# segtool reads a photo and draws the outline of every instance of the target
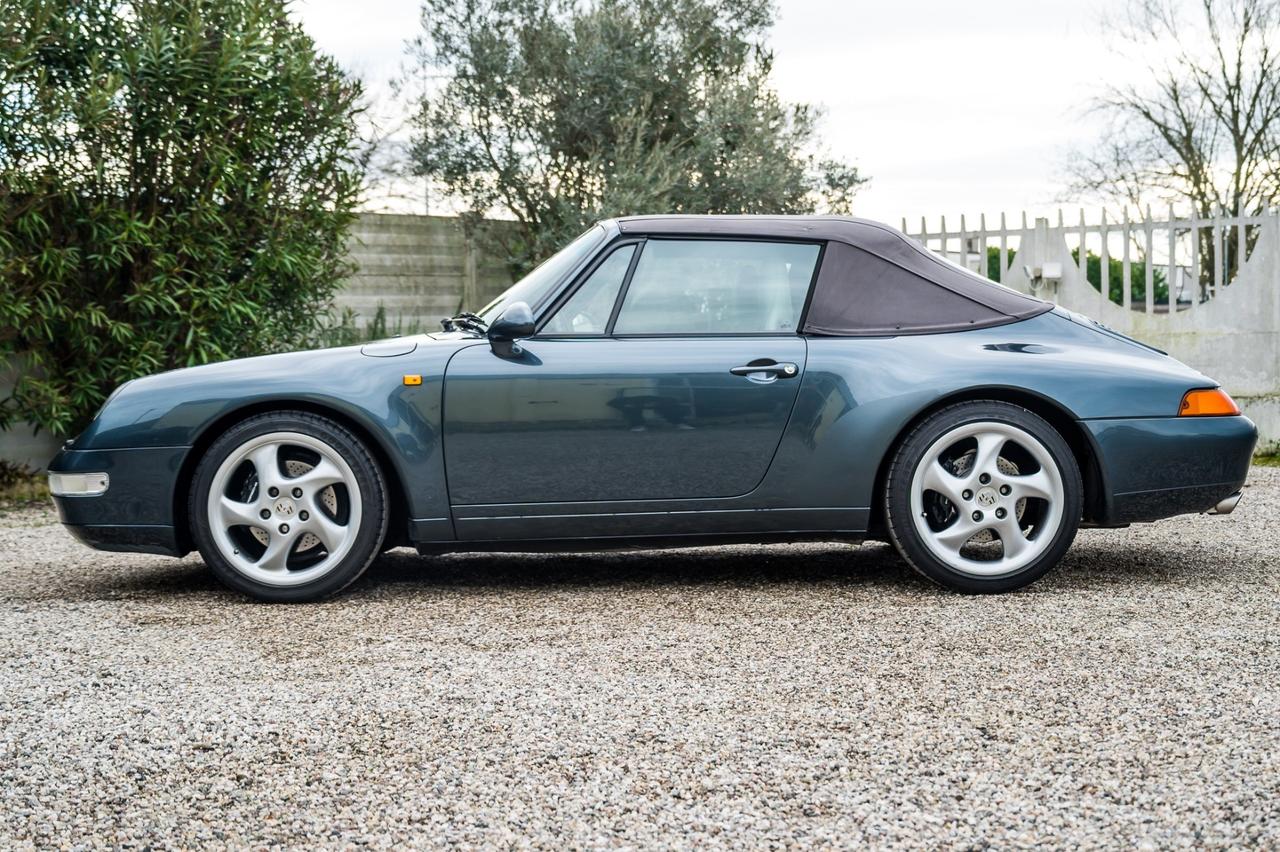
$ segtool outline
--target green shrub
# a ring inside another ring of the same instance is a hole
[[[1146,273],[1147,265],[1145,260],[1130,259],[1130,272],[1131,302],[1135,304],[1145,304],[1146,292]],[[1108,297],[1113,303],[1122,304],[1123,292],[1123,259],[1108,257]],[[1167,304],[1169,299],[1166,270],[1163,266],[1157,265],[1152,270],[1154,304]],[[1101,257],[1090,251],[1086,251],[1086,278],[1095,290],[1100,290],[1101,272]],[[1079,249],[1072,249],[1072,260],[1078,265]]]
[[[349,272],[345,244],[363,172],[356,125],[360,88],[287,16],[285,0],[0,0],[0,359],[18,368],[16,387],[0,406],[0,427],[25,419],[62,436],[77,431],[116,384],[141,374],[299,345],[309,339],[326,318],[335,286]]]

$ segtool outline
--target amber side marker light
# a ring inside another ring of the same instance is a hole
[[[1240,414],[1240,409],[1231,397],[1221,388],[1192,390],[1184,395],[1179,410],[1179,416],[1227,416]]]

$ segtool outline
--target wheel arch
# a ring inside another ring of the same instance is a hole
[[[1071,450],[1080,470],[1084,485],[1084,521],[1092,523],[1103,523],[1110,513],[1105,478],[1097,448],[1088,432],[1071,412],[1055,400],[1025,388],[1002,386],[979,386],[955,391],[932,401],[906,421],[890,443],[877,468],[873,489],[868,531],[871,536],[886,536],[883,502],[886,475],[893,458],[903,441],[918,424],[939,410],[958,403],[991,400],[1019,405],[1044,419],[1060,434]]]
[[[196,437],[180,466],[175,482],[172,507],[175,532],[180,551],[189,552],[194,549],[187,499],[198,464],[215,440],[238,423],[255,416],[272,412],[301,411],[330,419],[352,432],[364,443],[381,469],[387,486],[389,502],[389,514],[386,546],[396,546],[408,543],[408,501],[400,469],[393,461],[390,453],[372,426],[338,407],[303,399],[273,399],[244,404],[224,413],[204,426]]]

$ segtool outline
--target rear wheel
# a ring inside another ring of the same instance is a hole
[[[338,591],[360,576],[380,551],[387,529],[387,491],[382,475],[367,448],[350,431],[328,419],[304,412],[275,412],[252,417],[231,428],[211,446],[197,467],[190,495],[189,512],[198,549],[219,580],[232,588],[264,601],[295,602],[315,600]]]
[[[980,401],[957,404],[935,413],[913,430],[897,449],[884,488],[887,525],[894,546],[917,571],[949,588],[974,593],[1007,591],[1027,585],[1055,566],[1073,541],[1081,518],[1083,489],[1078,465],[1065,441],[1049,423],[1024,408],[1004,402]]]

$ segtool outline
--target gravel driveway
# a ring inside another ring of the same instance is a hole
[[[252,604],[216,587],[199,560],[94,553],[70,540],[47,508],[0,513],[0,845],[489,845],[588,846],[852,844],[971,847],[985,845],[1280,846],[1280,468],[1259,468],[1233,516],[1187,518],[1121,531],[1083,531],[1063,567],[1024,593],[978,599],[946,593],[915,578],[885,545],[739,547],[621,555],[384,557],[355,588],[331,603],[287,607]]]

